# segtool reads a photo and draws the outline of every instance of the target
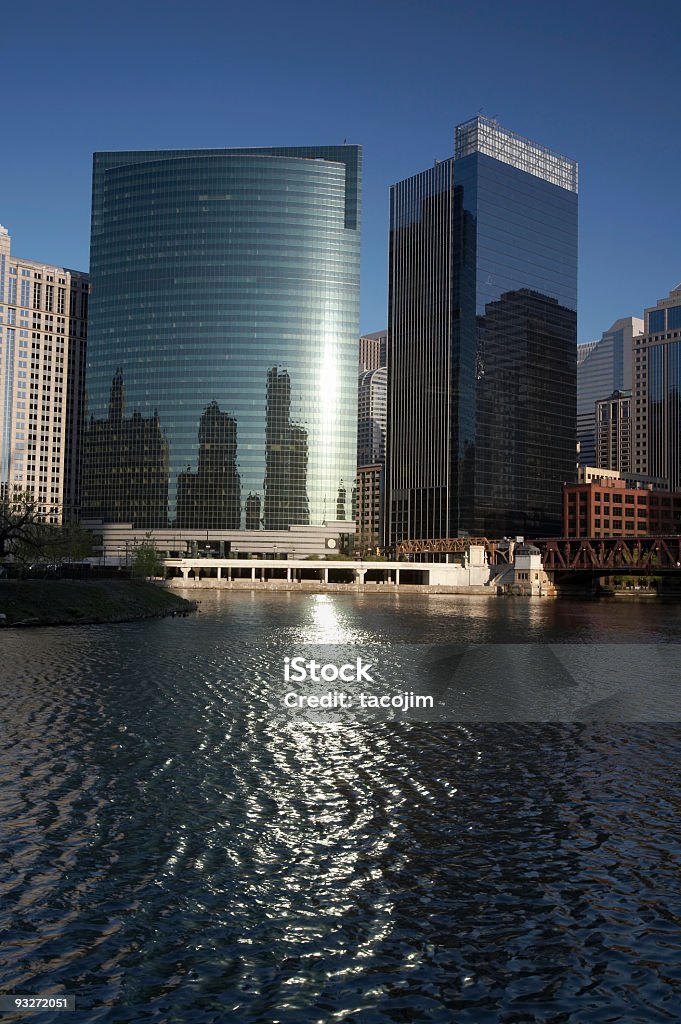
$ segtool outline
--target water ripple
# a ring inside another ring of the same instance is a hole
[[[278,720],[268,711],[266,666],[252,631],[267,617],[275,620],[272,639],[282,643],[299,619],[312,639],[385,639],[384,625],[368,627],[365,607],[334,616],[287,600],[286,611],[225,603],[197,619],[3,635],[0,886],[1,991],[76,994],[79,1008],[69,1021],[147,1021],[402,1024],[406,1022],[659,1022],[681,1020],[681,899],[679,895],[679,725],[440,725],[412,723],[353,726]],[[39,1024],[61,1016],[41,1014]]]

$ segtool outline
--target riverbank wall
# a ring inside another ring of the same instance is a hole
[[[390,582],[338,583],[306,579],[297,581],[275,580],[228,580],[212,578],[198,579],[191,577],[186,579],[172,578],[161,582],[164,587],[171,590],[193,591],[198,590],[263,591],[327,593],[393,594],[397,593],[474,595],[483,596],[497,596],[497,588],[487,585],[472,585],[464,586],[413,584],[395,584]]]

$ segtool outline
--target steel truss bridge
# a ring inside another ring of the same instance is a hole
[[[589,572],[593,574],[650,575],[660,575],[672,573],[681,573],[681,535],[648,537],[618,538],[545,539],[531,542],[540,549],[545,570],[563,573]]]
[[[662,575],[681,574],[681,535],[668,536],[595,538],[559,538],[535,539],[526,541],[540,550],[544,569],[564,578],[573,574],[610,575]],[[497,564],[509,561],[509,552],[513,553],[514,543],[484,538],[463,537],[457,538],[405,541],[397,546],[397,556],[415,554],[463,553],[469,545],[481,545],[485,547],[491,563]]]
[[[435,539],[423,539],[399,542],[396,548],[396,556],[415,554],[448,554],[453,553],[464,554],[469,546],[484,546],[493,565],[502,562],[508,562],[509,543],[492,540],[485,537],[456,537],[458,538]]]

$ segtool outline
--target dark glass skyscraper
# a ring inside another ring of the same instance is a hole
[[[560,532],[562,483],[574,478],[576,452],[577,164],[480,116],[456,128],[454,156],[391,188],[390,280],[388,349],[389,391],[387,488],[390,541],[475,535],[539,534]]]
[[[681,285],[677,285],[666,298],[658,300],[656,307],[645,309],[645,331],[633,337],[633,410],[635,429],[634,472],[657,478],[673,491],[681,491]]]
[[[93,290],[87,378],[88,401],[83,516],[145,528],[205,530],[275,530],[336,520],[339,491],[355,478],[359,280],[360,148],[355,146],[268,149],[101,153],[94,157],[91,264]]]

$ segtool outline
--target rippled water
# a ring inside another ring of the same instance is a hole
[[[462,642],[567,639],[673,642],[679,636],[680,607],[511,601],[218,594],[205,596],[200,617],[134,624],[4,632],[0,640],[3,717],[1,775],[0,992],[74,993],[77,1013],[35,1015],[36,1021],[329,1022],[628,1022],[681,1021],[681,946],[679,725],[442,725],[415,723],[344,726],[280,720],[269,713],[261,654],[264,639],[271,643]]]

